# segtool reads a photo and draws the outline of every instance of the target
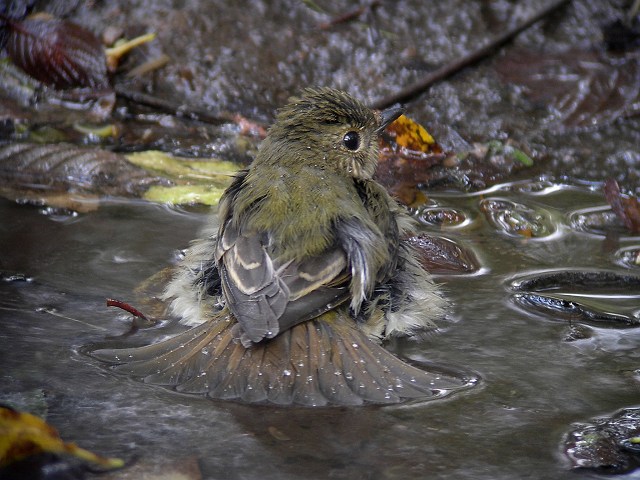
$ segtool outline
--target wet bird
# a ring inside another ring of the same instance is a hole
[[[181,392],[205,394],[213,398],[304,405],[392,403],[408,398],[439,396],[460,386],[460,379],[410,366],[383,348],[379,342],[394,336],[415,336],[435,328],[433,321],[444,314],[445,301],[429,274],[420,265],[406,239],[414,227],[408,214],[373,178],[378,163],[378,135],[403,112],[398,106],[381,112],[370,109],[346,93],[329,88],[305,89],[278,113],[252,164],[236,176],[220,201],[217,226],[210,229],[204,238],[193,243],[164,294],[173,315],[194,328],[166,341],[140,348],[95,351],[94,356],[118,364],[117,369],[143,378],[146,382],[172,386]]]

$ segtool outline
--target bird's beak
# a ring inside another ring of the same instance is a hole
[[[401,105],[395,105],[391,107],[380,112],[381,122],[380,126],[376,129],[376,133],[379,134],[389,125],[405,112],[405,107]]]

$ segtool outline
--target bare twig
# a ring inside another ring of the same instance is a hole
[[[235,117],[227,112],[222,112],[216,115],[209,112],[187,108],[183,105],[178,105],[170,101],[137,91],[130,90],[116,84],[115,89],[117,96],[125,99],[130,102],[135,103],[153,108],[165,113],[181,117],[216,125],[233,122]]]
[[[483,59],[511,40],[521,32],[571,1],[572,0],[556,0],[547,7],[543,9],[519,25],[492,40],[484,46],[473,52],[465,56],[453,61],[430,73],[415,83],[406,87],[398,92],[382,99],[375,101],[372,105],[373,108],[380,109],[386,108],[398,103],[404,103],[412,99],[425,91],[435,83],[451,76],[466,67]]]
[[[325,30],[330,28],[336,25],[344,23],[349,22],[358,18],[370,10],[380,5],[380,0],[374,0],[368,4],[354,9],[319,25],[319,29]]]
[[[119,300],[113,299],[106,299],[106,306],[112,306],[117,307],[128,312],[137,317],[143,320],[148,320],[146,316],[141,312],[137,309],[131,305],[125,302]]]

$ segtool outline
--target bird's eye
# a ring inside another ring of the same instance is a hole
[[[353,131],[349,131],[344,135],[343,139],[343,143],[346,148],[350,150],[354,151],[358,149],[360,145],[360,136],[357,132]]]

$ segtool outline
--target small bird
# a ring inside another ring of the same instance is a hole
[[[179,391],[241,401],[310,405],[380,403],[393,403],[408,398],[441,396],[463,386],[466,380],[410,366],[383,348],[379,342],[394,336],[416,336],[435,328],[434,320],[444,315],[447,305],[432,277],[419,264],[407,239],[414,224],[402,207],[373,178],[378,160],[378,136],[404,110],[397,106],[381,112],[372,110],[346,93],[328,88],[307,88],[280,110],[250,167],[238,173],[220,200],[217,226],[211,227],[204,238],[193,243],[163,295],[173,314],[194,328],[166,341],[140,348],[94,351],[96,357],[119,364],[116,368],[142,378],[147,382],[173,386]]]

